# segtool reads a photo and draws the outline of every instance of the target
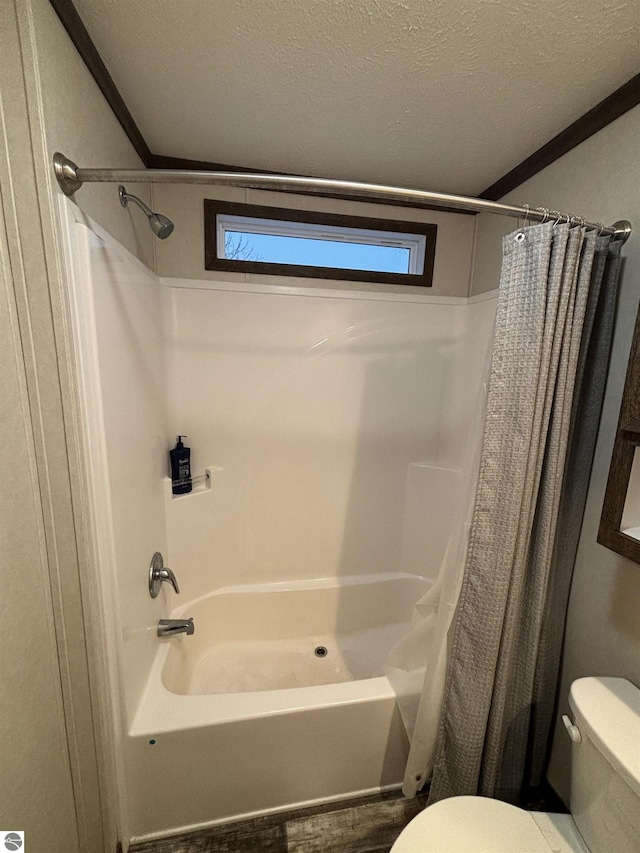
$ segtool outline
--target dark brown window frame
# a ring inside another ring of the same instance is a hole
[[[312,278],[424,287],[432,287],[437,231],[437,224],[411,221],[403,221],[372,217],[362,217],[229,202],[204,199],[205,255],[205,269],[209,270]],[[424,235],[426,239],[424,269],[422,275],[380,272],[301,265],[268,263],[257,261],[221,259],[218,255],[216,218],[218,214],[232,215],[321,225]]]
[[[637,563],[640,563],[640,541],[622,532],[621,525],[636,449],[640,444],[640,309],[636,319],[634,335],[627,370],[617,429],[607,483],[597,541],[606,547]]]

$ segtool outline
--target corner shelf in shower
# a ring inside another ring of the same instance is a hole
[[[205,469],[205,473],[191,478],[192,487],[192,491],[184,494],[174,495],[172,491],[173,482],[170,477],[166,476],[163,479],[163,483],[166,500],[180,500],[208,494],[211,492],[213,477],[218,473],[223,472],[222,468],[215,466],[210,466]]]

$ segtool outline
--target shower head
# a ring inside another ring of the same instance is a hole
[[[165,239],[171,234],[174,229],[174,223],[167,217],[158,213],[152,213],[148,219],[150,227],[159,239]]]
[[[170,219],[162,214],[153,212],[140,198],[127,192],[123,185],[119,185],[118,190],[120,201],[123,207],[127,207],[129,201],[136,203],[144,212],[148,219],[150,227],[156,236],[160,239],[165,239],[171,234],[174,229],[174,225]]]

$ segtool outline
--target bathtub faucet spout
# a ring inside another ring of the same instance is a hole
[[[184,633],[188,635],[194,635],[195,629],[193,618],[186,619],[161,619],[158,624],[157,631],[158,637],[171,637],[177,634]]]

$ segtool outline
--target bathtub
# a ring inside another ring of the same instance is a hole
[[[390,647],[407,631],[414,603],[429,589],[430,579],[400,573],[222,588],[175,609],[171,618],[194,617],[195,635],[158,640],[158,649],[141,702],[129,731],[127,786],[133,838],[141,839],[280,810],[388,789],[400,785],[409,748],[392,689],[382,670]],[[159,780],[151,789],[147,780]]]

